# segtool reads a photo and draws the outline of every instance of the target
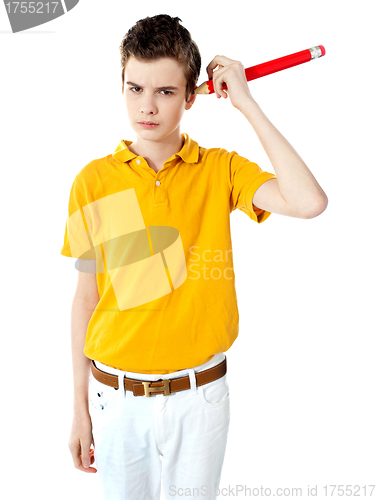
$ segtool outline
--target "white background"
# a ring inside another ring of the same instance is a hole
[[[224,488],[246,485],[250,488],[302,487],[304,499],[308,485],[317,487],[317,498],[325,498],[325,485],[350,485],[354,496],[355,486],[377,484],[376,325],[373,311],[376,301],[375,231],[376,135],[375,4],[371,1],[270,1],[194,2],[82,0],[69,14],[28,31],[12,34],[5,9],[0,7],[1,99],[1,142],[2,286],[3,298],[1,355],[3,492],[8,484],[9,498],[65,499],[102,498],[98,474],[86,474],[75,469],[68,447],[73,407],[73,390],[70,343],[70,313],[77,277],[73,259],[61,256],[70,188],[77,172],[92,160],[112,153],[121,139],[134,140],[121,91],[120,44],[125,33],[139,18],[164,13],[180,17],[198,44],[203,59],[199,84],[207,79],[206,66],[217,53],[240,61],[248,67],[321,44],[326,48],[326,57],[250,82],[251,93],[269,119],[298,152],[328,196],[329,206],[318,218],[303,220],[273,214],[260,226],[238,210],[231,215],[235,273],[240,317],[240,335],[227,353],[231,399],[231,422],[221,484]],[[249,122],[229,101],[212,96],[198,96],[193,108],[185,114],[181,128],[203,147],[222,147],[246,157],[271,173],[275,171]]]

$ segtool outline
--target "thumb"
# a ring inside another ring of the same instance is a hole
[[[83,466],[86,468],[90,466],[90,445],[86,440],[86,442],[81,441],[81,458]]]

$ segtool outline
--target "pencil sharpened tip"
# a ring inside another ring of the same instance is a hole
[[[203,82],[200,86],[195,89],[194,92],[196,94],[209,94],[209,90],[208,87],[207,82]]]

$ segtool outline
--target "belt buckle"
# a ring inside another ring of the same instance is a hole
[[[170,389],[170,385],[169,387],[170,380],[161,380],[161,379],[157,381],[141,381],[144,386],[144,393],[145,391],[144,397],[151,397],[151,393],[161,393],[162,389],[163,391],[163,395],[166,396],[171,394]],[[151,387],[150,388],[149,384],[154,382],[163,382],[163,386]]]

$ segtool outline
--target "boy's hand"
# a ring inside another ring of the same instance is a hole
[[[72,428],[68,446],[72,455],[74,466],[79,470],[90,473],[96,473],[98,470],[90,466],[95,462],[94,453],[94,449],[91,448],[91,444],[94,444],[92,433],[92,425],[90,416],[88,412],[83,411],[74,414]]]
[[[240,110],[242,113],[242,108],[247,102],[251,100],[255,102],[250,92],[246,78],[245,69],[241,62],[230,59],[224,56],[217,55],[209,64],[206,69],[208,74],[209,79],[213,79],[214,90],[218,98],[221,97],[227,98],[228,94],[233,106]],[[224,81],[227,86],[227,91],[225,91],[221,88]],[[218,65],[219,69],[213,71]]]

